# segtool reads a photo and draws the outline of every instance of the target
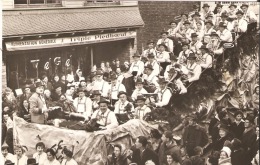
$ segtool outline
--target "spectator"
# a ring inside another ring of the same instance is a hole
[[[20,117],[27,121],[30,121],[30,114],[29,116],[30,112],[30,110],[29,112],[30,108],[29,101],[26,99],[22,101],[22,105],[19,107],[18,114],[17,112],[18,117]]]
[[[51,148],[49,148],[46,150],[47,158],[44,163],[43,165],[60,165],[59,161],[56,159],[56,155],[55,151]]]
[[[14,159],[14,164],[17,165],[22,165],[27,164],[28,157],[25,155],[25,148],[28,149],[24,146],[21,146],[19,145],[15,147],[15,153],[14,157],[13,161]]]
[[[243,148],[242,149],[241,141],[239,139],[235,138],[232,141],[232,145],[231,160],[231,164],[233,165],[240,164],[244,164],[245,162],[244,163],[245,157],[245,152]]]
[[[126,159],[123,157],[122,152],[122,146],[117,144],[115,145],[114,146],[114,150],[112,154],[113,155],[108,155],[108,165],[127,165]]]
[[[0,157],[2,161],[3,160],[5,162],[8,160],[12,162],[13,164],[15,162],[14,157],[14,155],[10,153],[9,152],[9,146],[5,143],[4,143],[1,148],[1,151],[2,153]]]
[[[36,145],[36,150],[37,152],[33,154],[33,158],[37,161],[35,162],[39,164],[37,165],[44,165],[44,163],[47,159],[47,154],[44,152],[45,148],[45,144],[42,142],[38,142]]]
[[[157,153],[158,155],[159,149],[162,143],[162,138],[161,140],[162,134],[157,130],[159,129],[153,129],[152,131],[151,129],[150,135],[150,139],[149,139],[150,141],[151,149]]]
[[[245,129],[244,121],[242,120],[243,116],[243,112],[239,110],[237,110],[234,114],[235,119],[233,123],[231,124],[231,128],[229,129],[231,129],[233,133],[235,138],[241,139],[242,136]]]
[[[203,157],[202,159],[203,149],[199,146],[198,146],[194,148],[194,157],[193,155],[190,159],[192,163],[192,165],[204,165],[205,163],[205,161]]]
[[[231,152],[230,148],[226,147],[222,147],[224,148],[221,150],[219,161],[219,164],[217,165],[232,165],[231,162],[231,157],[230,159]]]
[[[179,161],[178,163],[178,158],[176,154],[172,153],[174,154],[169,154],[165,155],[167,156],[167,164],[165,165],[180,165]]]
[[[78,165],[78,163],[73,159],[73,155],[72,151],[71,151],[66,148],[63,149],[64,159],[62,161],[61,165]]]

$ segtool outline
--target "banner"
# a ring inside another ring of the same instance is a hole
[[[81,36],[72,37],[58,38],[48,39],[30,40],[18,41],[6,42],[6,49],[9,51],[26,50],[35,49],[50,48],[67,46],[78,45],[89,44],[105,42],[121,40],[135,38],[136,36],[136,31],[128,31],[126,32],[110,33]]]

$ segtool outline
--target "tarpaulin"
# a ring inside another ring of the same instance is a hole
[[[123,147],[123,149],[130,148],[131,145],[133,145],[133,139],[137,138],[137,137],[142,135],[147,136],[151,130],[158,127],[151,125],[144,121],[138,120],[137,119],[131,120],[124,124],[119,126],[115,129],[100,131],[93,132],[89,132],[77,130],[72,130],[64,128],[60,128],[52,126],[25,122],[22,118],[16,117],[14,119],[14,144],[24,145],[29,149],[26,153],[27,156],[30,157],[36,152],[35,146],[37,142],[41,141],[45,143],[47,149],[56,144],[57,144],[62,140],[61,146],[66,146],[71,149],[74,145],[74,157],[77,162],[81,165],[91,165],[98,161],[106,162],[107,155],[111,149],[111,145],[116,144],[121,144]]]

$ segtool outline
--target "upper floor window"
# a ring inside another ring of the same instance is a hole
[[[41,5],[56,4],[61,4],[61,1],[63,0],[14,0],[14,4],[17,5]]]

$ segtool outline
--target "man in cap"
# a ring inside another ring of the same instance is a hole
[[[25,100],[29,101],[29,97],[30,98],[32,94],[31,89],[31,85],[27,84],[26,84],[23,89],[25,89],[22,91],[24,91],[22,95],[20,97],[21,102],[23,102]]]
[[[234,41],[233,40],[231,32],[228,30],[227,29],[227,24],[223,23],[225,22],[220,22],[219,26],[219,30],[217,32],[218,36],[219,34],[220,39],[223,43],[230,42]]]
[[[149,40],[147,43],[148,49],[144,50],[142,53],[142,57],[147,58],[149,54],[153,54],[155,57],[156,54],[156,50],[154,49],[155,47],[154,43],[155,44],[153,40]]]
[[[250,114],[247,114],[247,116],[244,120],[245,129],[241,138],[241,140],[242,146],[245,151],[245,155],[246,161],[245,159],[246,164],[244,165],[250,165],[253,158],[254,157],[253,152],[254,145],[256,140],[257,136],[254,129],[254,116]]]
[[[177,27],[177,24],[179,24],[175,21],[172,21],[168,24],[172,27],[169,29],[167,30],[169,31],[167,31],[169,35],[169,36],[172,40],[176,37],[177,29],[178,31]]]
[[[114,112],[109,110],[108,107],[109,102],[107,100],[103,99],[101,99],[99,103],[99,106],[100,108],[94,112],[91,118],[92,119],[96,119],[98,124],[102,125],[99,127],[102,129],[112,129],[118,126],[119,125],[115,114]]]
[[[138,52],[136,53],[132,56],[134,61],[132,63],[129,69],[129,73],[133,74],[132,75],[137,77],[142,75],[144,70],[144,64],[142,60],[141,62],[140,55],[138,53]]]
[[[144,82],[143,82],[141,78],[139,78],[135,83],[135,89],[132,94],[131,97],[133,101],[135,101],[139,95],[147,94],[148,93],[143,87]]]
[[[233,20],[236,19],[237,5],[234,4],[234,2],[232,2],[229,7],[229,9],[227,13],[228,17]]]
[[[145,84],[144,86],[146,87],[144,87],[149,93],[154,92],[155,87],[154,89],[155,86],[156,88],[160,86],[159,85],[157,82],[158,79],[156,75],[152,74],[154,69],[153,69],[152,65],[148,64],[149,65],[145,66],[145,74],[143,76],[144,84]]]
[[[244,3],[239,7],[242,9],[242,10],[244,14],[243,17],[247,22],[248,24],[248,30],[250,31],[255,28],[257,27],[257,17],[253,11],[249,10],[248,9],[249,5]]]
[[[199,14],[200,6],[199,4],[194,4],[193,7],[193,11],[190,12],[188,16],[189,18],[187,19],[191,21],[194,14],[194,13],[198,12]]]
[[[170,57],[169,52],[165,51],[167,48],[168,47],[164,44],[159,44],[158,46],[158,51],[159,49],[158,53],[157,51],[156,60],[160,63],[170,62]]]
[[[114,112],[116,114],[123,114],[127,113],[126,109],[127,105],[129,107],[131,107],[130,110],[132,112],[134,111],[134,107],[132,103],[127,100],[127,93],[124,91],[120,91],[117,96],[120,99],[115,103],[115,107]]]
[[[179,54],[177,63],[185,66],[187,65],[187,58],[191,51],[190,51],[189,47],[189,43],[187,42],[182,42],[182,50]]]
[[[223,9],[222,7],[224,6],[220,3],[219,2],[216,6],[215,22],[216,27],[217,26],[221,20],[221,17],[222,13],[226,13],[228,11],[224,10]]]
[[[230,31],[232,31],[234,27],[233,22],[228,21],[227,19],[229,18],[227,14],[228,13],[222,13],[221,15],[221,19],[218,23],[217,25],[216,23],[217,29],[218,31],[219,23],[221,22],[225,22],[223,23],[227,24],[227,29]]]
[[[160,146],[158,156],[159,154],[159,160],[160,164],[163,164],[167,162],[166,159],[166,155],[170,155],[175,154],[176,158],[175,162],[176,161],[180,163],[182,162],[181,157],[181,151],[179,146],[178,146],[176,141],[179,140],[181,140],[181,138],[177,136],[173,136],[173,133],[170,131],[165,131],[161,138],[163,143]]]
[[[188,59],[187,69],[189,70],[188,74],[185,75],[187,75],[187,79],[186,79],[182,81],[187,82],[191,83],[191,82],[199,80],[201,74],[201,70],[202,70],[200,65],[197,64],[196,61],[197,58],[194,53],[190,53],[187,59]]]
[[[223,49],[224,50],[222,45],[221,44],[220,39],[217,33],[216,32],[212,32],[210,36],[211,38],[210,42],[208,43],[206,47],[210,50],[209,51],[213,52],[215,56],[216,55],[219,55],[223,53]]]
[[[158,99],[157,99],[156,103],[151,103],[152,106],[161,107],[169,108],[167,107],[169,107],[171,103],[170,102],[171,96],[172,98],[172,93],[171,88],[170,90],[167,86],[168,81],[165,80],[165,78],[159,78],[158,83],[159,83],[159,87],[154,93],[158,95]]]
[[[214,28],[215,26],[215,16],[210,14],[206,16],[205,21],[205,22],[210,21],[212,21]]]
[[[202,7],[203,9],[201,13],[201,19],[204,20],[206,19],[207,15],[214,15],[214,13],[210,10],[210,6],[206,3],[204,3]]]
[[[198,40],[198,35],[196,33],[192,33],[191,36],[192,42],[191,40],[190,46],[190,50],[194,52],[196,54],[200,54],[199,48],[203,45],[201,41]]]
[[[35,93],[33,93],[29,100],[30,107],[31,121],[31,122],[40,124],[44,124],[48,117],[48,110],[49,110],[46,103],[45,99],[43,95],[44,89],[44,85],[41,81],[35,83],[36,87],[36,89]]]
[[[197,30],[197,23],[200,22],[203,30],[204,28],[204,22],[200,19],[200,15],[201,16],[199,12],[195,12],[192,16],[191,25],[194,30]]]
[[[99,104],[98,104],[101,98],[101,94],[99,90],[94,90],[92,93],[92,99],[93,97],[92,104],[92,108],[94,112],[96,110],[99,109]]]
[[[244,13],[242,11],[238,10],[236,13],[237,17],[237,20],[234,20],[233,23],[234,27],[234,31],[239,33],[243,33],[247,31],[247,27],[248,25],[247,21],[243,19],[243,17]]]
[[[175,66],[176,63],[177,65],[178,58],[177,57],[173,55],[171,58],[171,64],[166,66],[166,68],[164,74],[164,76],[167,80],[168,76],[168,71]]]
[[[183,23],[185,27],[185,38],[188,39],[189,43],[191,40],[191,34],[195,32],[194,31],[191,27],[191,23],[188,21],[186,21]]]
[[[208,143],[208,137],[205,129],[197,124],[196,114],[190,114],[188,117],[188,122],[189,122],[188,126],[184,129],[183,138],[183,142],[187,152],[190,157],[195,155],[194,150],[194,148],[198,146],[203,147]]]
[[[146,114],[151,112],[151,110],[145,103],[146,99],[143,95],[139,95],[139,97],[138,95],[135,101],[137,106],[134,111],[135,111],[135,118],[143,120]]]
[[[159,45],[162,44],[166,45],[166,48],[168,52],[173,52],[174,46],[173,41],[172,40],[168,38],[168,35],[169,33],[165,31],[163,32],[161,32],[161,39],[158,40],[157,44],[157,48],[159,48]]]
[[[181,70],[178,68],[171,68],[168,72],[168,76],[169,74],[167,81],[172,83],[169,84],[173,92],[177,93],[178,94],[182,94],[187,93],[187,89],[184,85],[180,79]]]
[[[200,47],[201,55],[198,56],[198,62],[202,69],[207,69],[212,68],[212,64],[213,60],[211,55],[208,54],[208,50],[209,51],[207,47],[205,46],[207,45],[203,45]]]
[[[184,13],[181,13],[181,19],[177,26],[178,29],[183,26],[184,22],[187,21],[188,21],[188,14]]]
[[[97,70],[95,76],[95,80],[93,84],[93,90],[99,90],[101,92],[101,96],[103,97],[107,97],[108,95],[109,86],[108,82],[103,79],[103,72],[101,70]]]
[[[212,21],[207,21],[205,22],[204,37],[204,41],[202,42],[207,43],[209,43],[210,37],[210,35],[212,32],[216,32],[213,27],[214,26]]]
[[[92,102],[90,98],[85,96],[85,92],[84,90],[80,88],[78,91],[78,97],[74,99],[74,100],[73,104],[77,112],[78,113],[84,116],[85,118],[85,120],[89,120],[93,112],[92,107]]]
[[[153,70],[152,74],[158,76],[160,73],[160,66],[156,60],[155,61],[155,57],[154,54],[150,53],[152,54],[148,54],[148,60],[145,64],[145,66],[150,65],[152,65],[153,69]]]
[[[118,99],[118,95],[120,91],[122,91],[126,92],[126,88],[125,88],[124,84],[123,84],[119,82],[118,83],[117,76],[114,74],[113,73],[110,77],[111,81],[111,84],[109,86],[109,93],[108,95],[112,101],[112,104],[113,106]]]

